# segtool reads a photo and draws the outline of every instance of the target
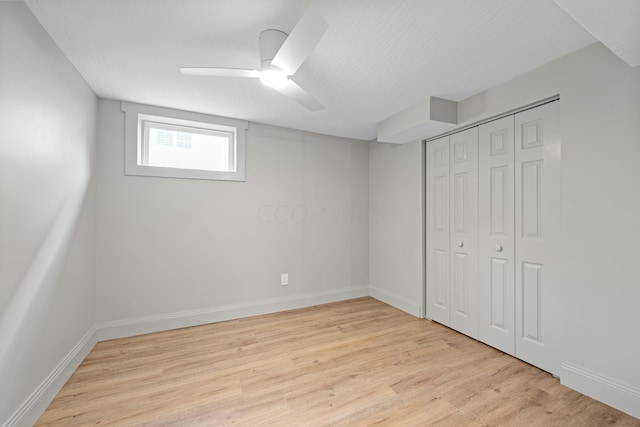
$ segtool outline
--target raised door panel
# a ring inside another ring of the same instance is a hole
[[[478,335],[477,247],[477,232],[478,228],[477,207],[478,200],[477,185],[478,162],[477,151],[478,137],[477,128],[472,128],[450,136],[450,210],[450,299],[451,305],[450,324],[452,328],[477,339]]]
[[[553,278],[559,276],[560,194],[560,143],[558,123],[558,102],[553,102],[515,115],[516,134],[515,139],[516,154],[515,163],[516,207],[515,217],[516,269],[515,273],[516,323],[516,356],[521,359],[550,372],[558,373],[560,361],[550,338],[551,331],[548,324],[550,309],[553,299]]]
[[[522,318],[522,338],[540,344],[544,344],[544,329],[542,312],[543,306],[542,283],[543,285],[543,266],[541,265],[526,262],[522,264],[522,276],[521,280],[522,290],[522,310],[521,314]]]
[[[514,265],[515,259],[514,226],[514,117],[510,116],[479,126],[479,133],[479,275],[479,340],[510,354],[515,354],[515,312]]]
[[[494,257],[489,257],[490,269],[489,288],[488,290],[490,294],[488,311],[490,315],[488,324],[491,328],[495,328],[501,332],[508,333],[510,325],[510,308],[508,303],[509,295],[509,277],[508,260]]]
[[[426,316],[431,319],[446,325],[450,325],[450,308],[449,265],[450,261],[449,238],[450,219],[449,198],[450,185],[449,172],[449,136],[428,143],[426,147],[426,219],[427,235],[426,246],[426,262],[427,268],[426,283],[427,287]]]

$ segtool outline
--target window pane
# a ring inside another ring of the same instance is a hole
[[[230,145],[233,139],[223,134],[188,132],[147,126],[146,163],[142,163],[147,166],[231,172],[235,171],[233,155],[233,149]]]
[[[246,133],[248,122],[240,120],[132,103],[122,102],[122,110],[125,114],[125,175],[153,177],[231,181],[245,181],[245,163]]]

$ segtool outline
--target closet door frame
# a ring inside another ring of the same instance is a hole
[[[512,338],[513,344],[504,346],[487,339],[486,327],[492,325],[491,312],[478,306],[479,341],[485,342],[551,373],[557,375],[560,369],[559,349],[561,344],[554,329],[562,323],[562,310],[557,301],[558,290],[561,286],[561,246],[562,218],[560,104],[557,95],[430,140],[425,140],[425,241],[425,316],[451,327],[452,303],[455,297],[452,293],[451,274],[452,266],[445,268],[441,257],[440,268],[442,277],[439,297],[443,314],[439,317],[433,313],[434,297],[431,285],[434,279],[432,252],[436,249],[432,241],[435,232],[429,227],[434,218],[432,181],[433,177],[429,158],[434,156],[432,144],[448,144],[456,134],[474,128],[478,129],[506,118],[513,123],[513,159],[507,182],[512,183],[512,204],[513,214],[512,245],[508,240],[493,242],[495,235],[486,221],[487,207],[482,205],[491,197],[487,192],[487,176],[482,177],[486,143],[479,133],[478,234],[478,300],[480,305],[491,296],[492,289],[485,284],[488,268],[487,259],[500,257],[489,253],[493,250],[514,261],[506,274],[513,282],[506,287],[513,290],[504,300],[512,303],[511,313],[506,313],[505,318],[513,319],[510,327],[504,328]],[[446,203],[441,199],[441,218],[451,239],[445,240],[444,226],[440,230],[440,253],[448,259],[458,243],[450,233],[452,204],[448,193]],[[451,192],[451,166],[447,163],[446,186]],[[450,147],[441,151],[448,157],[453,156]]]

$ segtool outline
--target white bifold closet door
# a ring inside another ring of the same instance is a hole
[[[426,257],[427,317],[450,327],[553,373],[559,371],[559,362],[554,347],[550,310],[560,275],[560,216],[561,210],[560,167],[560,144],[557,101],[546,104],[426,143]]]
[[[426,215],[427,232],[429,236],[427,240],[427,317],[475,338],[478,338],[478,275],[477,246],[478,208],[478,159],[477,155],[478,139],[477,128],[472,128],[462,132],[430,142],[427,146],[427,175],[426,202],[428,207]]]
[[[479,126],[479,276],[480,280],[479,297],[479,340],[510,354],[515,356],[515,266],[515,225],[514,164],[515,160],[514,143],[514,116],[509,116]]]
[[[450,136],[450,246],[451,250],[450,265],[450,327],[474,338],[478,339],[478,128],[475,127]]]
[[[559,262],[560,186],[560,142],[558,128],[558,102],[553,102],[510,116],[481,125],[479,130],[479,340],[555,374],[559,368],[556,356],[549,342],[548,306],[552,301],[549,277],[558,277]]]
[[[426,163],[426,220],[427,235],[426,256],[427,272],[426,276],[427,292],[426,317],[445,325],[450,325],[449,264],[450,251],[449,218],[449,137],[443,137],[427,144]]]
[[[554,301],[554,286],[559,286],[560,268],[561,198],[559,108],[559,102],[552,102],[515,115],[515,236],[516,257],[515,270],[515,356],[552,373],[559,373],[559,358],[550,336],[552,326],[549,307]]]

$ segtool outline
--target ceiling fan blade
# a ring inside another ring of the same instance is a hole
[[[317,111],[321,110],[325,108],[319,101],[309,94],[294,82],[290,78],[285,85],[276,87],[275,90],[284,95],[294,100],[303,106],[312,111]]]
[[[326,21],[313,9],[309,9],[303,16],[290,33],[273,59],[271,63],[285,72],[289,75],[293,75],[302,64],[324,35],[328,28]]]
[[[180,68],[181,72],[186,75],[196,76],[217,77],[244,77],[259,78],[259,72],[255,70],[242,69],[230,68],[218,68],[196,67],[190,68]]]

